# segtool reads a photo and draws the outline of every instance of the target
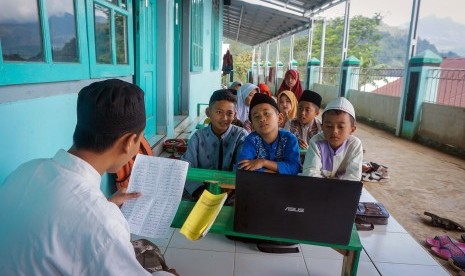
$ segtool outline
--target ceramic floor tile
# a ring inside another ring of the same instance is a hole
[[[276,255],[271,253],[267,253],[259,251],[255,243],[236,242],[236,253],[258,254],[263,255]],[[283,255],[294,257],[301,257],[302,259],[302,250],[299,245],[296,246],[299,246],[299,252],[297,253],[287,253]]]
[[[395,263],[410,264],[433,265],[439,264],[408,234],[398,233],[390,233],[367,231],[365,232],[360,232],[360,236],[361,242],[366,252],[374,262],[384,262]]]
[[[164,247],[165,249],[168,245],[173,235],[175,228],[170,228],[167,235],[163,238],[159,239],[155,239],[146,237],[140,236],[133,234],[131,234],[131,240],[144,239],[146,239],[152,242],[158,246],[159,248]]]
[[[186,249],[168,248],[165,254],[165,258],[168,265],[176,270],[180,275],[193,276],[233,276],[234,270],[234,253],[228,252],[207,251]]]
[[[305,244],[301,244],[302,253],[305,258],[317,258],[332,259],[341,260],[343,259],[343,255],[331,248],[319,246]]]
[[[228,239],[223,235],[219,234],[209,233],[202,239],[195,241],[190,241],[183,235],[179,231],[179,229],[176,229],[171,240],[168,247],[171,248],[178,248],[191,249],[204,250],[217,251],[230,252],[235,253],[235,242]]]
[[[234,276],[260,276],[264,275],[269,276],[296,275],[309,276],[303,257],[292,257],[287,254],[270,254],[266,255],[260,254],[252,254],[236,253],[235,262],[235,267]]]
[[[313,275],[320,276],[330,276],[341,275],[343,261],[341,260],[328,259],[310,258],[305,258],[306,265],[310,275],[315,276]]]
[[[403,233],[407,234],[408,233],[402,225],[397,222],[394,217],[390,216],[388,220],[388,224],[386,225],[374,225],[374,229],[371,231],[376,232],[382,232],[399,233]],[[366,231],[359,231],[359,235],[362,232],[368,232]]]
[[[409,276],[413,275],[430,276],[444,276],[451,275],[446,271],[442,267],[437,265],[433,266],[415,265],[404,264],[382,263],[377,263],[376,261],[375,265],[383,276]]]
[[[388,224],[386,225],[375,225],[374,232],[391,232],[396,233],[394,232],[401,233],[408,233],[402,226],[402,225],[398,223],[396,219],[394,217],[390,216],[388,219]]]
[[[360,261],[358,266],[357,275],[358,276],[378,276],[380,275],[377,269],[374,265],[374,264],[370,262]]]
[[[360,262],[371,262],[371,260],[370,259],[364,249],[363,251],[362,249],[360,257]]]
[[[364,188],[363,187],[362,192],[360,199],[360,202],[376,202],[377,200]]]

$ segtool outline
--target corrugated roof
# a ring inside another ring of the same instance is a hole
[[[223,16],[223,36],[240,42],[249,45],[254,46],[280,37],[287,36],[305,29],[309,27],[311,16],[338,4],[346,0],[303,0],[299,1],[295,0],[289,0],[285,1],[277,0],[231,0],[231,5],[224,5]]]

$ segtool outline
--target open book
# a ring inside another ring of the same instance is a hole
[[[227,197],[227,193],[224,193],[217,195],[212,194],[206,190],[202,194],[189,215],[181,228],[180,233],[185,235],[187,239],[192,240],[197,240],[204,237],[208,232],[214,222],[220,211]]]
[[[153,238],[164,238],[168,232],[181,200],[188,168],[188,163],[184,161],[138,154],[133,166],[127,192],[141,192],[142,196],[138,198],[127,200],[123,205],[121,210],[129,224],[131,233],[142,236]]]

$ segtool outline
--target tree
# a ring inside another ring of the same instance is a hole
[[[348,56],[352,55],[359,59],[362,67],[370,67],[378,64],[374,55],[379,49],[378,42],[381,38],[380,32],[378,31],[378,27],[382,19],[378,14],[371,18],[360,16],[355,16],[350,22]],[[342,43],[344,27],[344,21],[343,17],[338,17],[327,21],[325,39],[325,46],[324,67],[338,67],[341,62]],[[295,40],[294,53],[294,58],[299,62],[299,66],[304,66],[307,59],[307,49],[308,35],[305,35]],[[320,58],[321,52],[322,24],[316,22],[313,34],[312,57]]]

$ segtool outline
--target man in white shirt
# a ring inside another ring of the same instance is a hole
[[[137,261],[130,239],[129,225],[118,208],[128,199],[141,196],[137,193],[127,193],[123,189],[108,200],[100,190],[101,175],[106,172],[114,173],[138,152],[145,125],[145,112],[143,91],[135,85],[119,80],[113,79],[94,83],[84,88],[79,92],[77,106],[77,123],[73,138],[73,145],[68,151],[59,150],[53,158],[32,160],[18,167],[5,181],[0,187],[0,219],[2,226],[0,230],[0,275],[150,275]]]

